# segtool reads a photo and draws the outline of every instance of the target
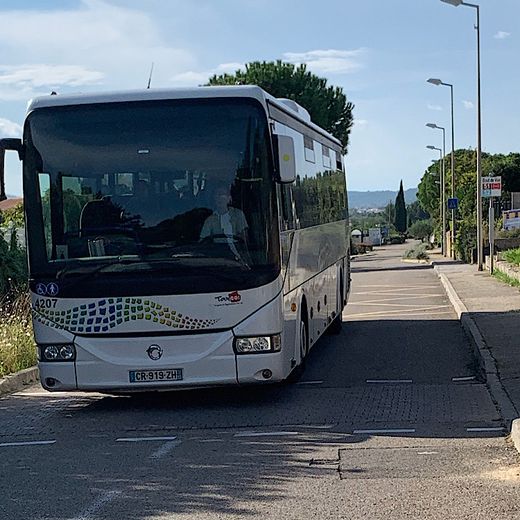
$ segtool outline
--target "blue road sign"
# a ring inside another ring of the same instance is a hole
[[[447,206],[449,210],[454,210],[458,208],[458,198],[448,198],[447,202]]]

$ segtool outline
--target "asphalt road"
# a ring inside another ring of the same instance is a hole
[[[470,347],[432,268],[400,262],[403,246],[392,246],[353,261],[353,292],[346,310],[342,335],[323,337],[312,351],[301,383],[292,386],[212,390],[116,398],[95,394],[49,394],[35,386],[0,400],[0,519],[96,520],[101,519],[226,519],[238,518],[315,519],[520,519],[520,459],[504,435],[503,424],[485,385],[477,381]]]

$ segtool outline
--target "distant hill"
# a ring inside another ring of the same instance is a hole
[[[397,191],[385,190],[379,191],[348,191],[349,203],[349,207],[353,209],[355,208],[360,209],[382,208],[386,206],[390,201],[394,203],[397,195]],[[417,199],[417,188],[413,188],[405,190],[405,200],[408,205]]]

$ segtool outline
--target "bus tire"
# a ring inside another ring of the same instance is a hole
[[[288,383],[295,383],[299,381],[303,375],[305,371],[306,365],[306,359],[309,349],[309,345],[308,326],[307,321],[302,315],[302,319],[300,321],[300,338],[299,342],[300,356],[300,363],[292,370],[287,379]]]
[[[342,328],[342,313],[344,305],[343,304],[344,300],[343,291],[344,293],[343,284],[343,276],[341,273],[340,277],[339,300],[339,311],[338,313],[330,324],[328,330],[329,334],[334,335],[340,335]]]

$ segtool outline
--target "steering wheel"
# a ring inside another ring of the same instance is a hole
[[[215,234],[213,234],[208,236],[201,240],[202,243],[227,243],[230,239],[234,242],[241,244],[245,244],[245,241],[243,237],[239,235]]]

